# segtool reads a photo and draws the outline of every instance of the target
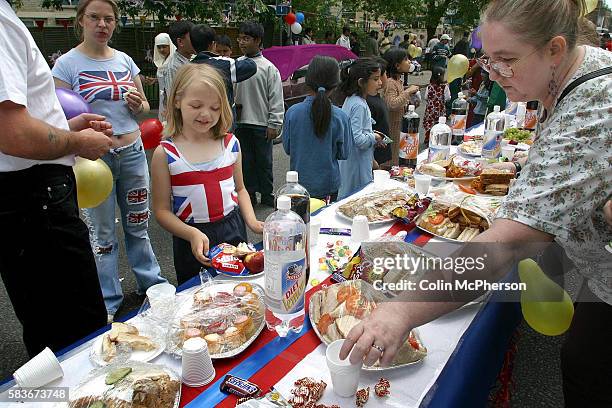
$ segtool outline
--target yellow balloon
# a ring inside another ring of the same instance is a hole
[[[414,44],[410,44],[408,47],[408,54],[413,58],[415,58],[417,53],[417,48]]]
[[[596,9],[598,5],[598,0],[587,0],[585,1],[586,5],[586,13],[584,14],[588,14],[590,13]]]
[[[73,168],[75,175],[77,187],[77,193],[78,203],[80,208],[90,208],[97,207],[108,197],[112,190],[113,186],[113,176],[111,171],[107,164],[101,159],[94,161],[82,158],[77,158],[77,161]]]
[[[310,212],[313,213],[319,209],[325,206],[327,204],[322,200],[314,198],[310,198]]]
[[[415,58],[417,58],[421,56],[422,54],[422,49],[421,47],[417,47],[417,52]]]
[[[468,71],[469,67],[469,62],[466,56],[460,54],[452,56],[448,62],[447,69],[447,82],[450,83],[454,80],[458,78],[462,78]]]
[[[524,259],[518,264],[518,269],[520,280],[527,285],[526,291],[521,291],[521,307],[523,315],[527,323],[535,330],[542,334],[550,336],[554,336],[562,334],[570,327],[574,312],[574,307],[571,299],[566,291],[546,276],[534,260],[530,259]]]

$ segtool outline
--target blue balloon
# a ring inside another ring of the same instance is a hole
[[[296,12],[296,21],[301,24],[305,19],[305,17],[303,13],[302,12],[298,12],[297,14]]]
[[[69,120],[83,113],[91,113],[91,107],[81,95],[71,90],[63,88],[56,88],[56,94],[62,108],[67,119]]]

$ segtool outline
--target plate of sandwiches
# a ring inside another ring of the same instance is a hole
[[[331,285],[316,292],[311,296],[309,304],[309,317],[315,332],[321,341],[327,345],[338,339],[344,339],[352,328],[358,324],[374,310],[377,302],[383,301],[382,296],[369,283],[358,279]],[[395,369],[418,363],[426,357],[428,351],[421,341],[416,330],[412,330],[405,342],[400,348],[390,367],[380,367],[378,360],[372,367],[364,366],[362,370],[371,371],[377,371]]]
[[[427,210],[417,218],[416,226],[421,229],[437,237],[456,242],[467,242],[472,240],[481,233],[487,230],[490,226],[490,222],[487,217],[472,210],[457,205],[444,203],[433,201]]]
[[[428,175],[434,179],[447,181],[466,180],[471,180],[477,177],[482,172],[482,165],[478,162],[455,156],[451,156],[448,160],[441,160],[434,162],[422,163],[417,168],[417,173]]]
[[[194,337],[202,337],[207,343],[211,358],[216,359],[228,358],[238,355],[248,347],[257,337],[265,326],[263,297],[264,293],[263,288],[256,284],[245,282],[239,283],[220,281],[205,287],[200,287],[183,292],[177,302],[177,311],[168,338],[167,352],[178,356],[182,356],[182,347],[185,341]]]
[[[341,205],[337,208],[336,213],[339,217],[352,222],[353,218],[358,215],[365,215],[369,224],[375,224],[384,223],[396,220],[392,214],[393,210],[413,202],[419,197],[407,190],[400,188],[395,188],[372,193],[352,199]]]
[[[141,319],[135,318],[129,323],[113,322],[110,330],[96,339],[92,345],[90,356],[91,361],[98,366],[105,366],[114,362],[118,357],[127,355],[132,361],[148,362],[160,355],[165,350],[165,344],[162,333],[156,327],[151,324],[147,324]]]
[[[504,196],[508,194],[509,187],[515,177],[513,172],[491,168],[490,167],[484,169],[481,174],[470,182],[470,186],[479,193],[488,195],[499,196]]]
[[[179,408],[181,392],[181,381],[179,375],[171,369],[160,365],[131,361],[120,364],[115,364],[95,369],[74,389],[70,389],[70,399],[68,403],[63,403],[60,407],[79,408]]]

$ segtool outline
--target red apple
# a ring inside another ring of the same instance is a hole
[[[264,256],[263,251],[257,251],[259,252],[250,253],[246,255],[243,261],[244,266],[252,273],[258,273],[264,271]]]

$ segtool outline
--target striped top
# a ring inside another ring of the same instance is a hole
[[[162,141],[161,144],[166,154],[170,174],[173,205],[173,213],[184,222],[189,224],[214,222],[220,220],[226,216],[238,206],[238,202],[233,175],[233,166],[237,159],[240,151],[240,146],[236,137],[232,134],[227,134],[223,141],[223,153],[218,158],[208,162],[195,165],[187,161],[171,139]]]

